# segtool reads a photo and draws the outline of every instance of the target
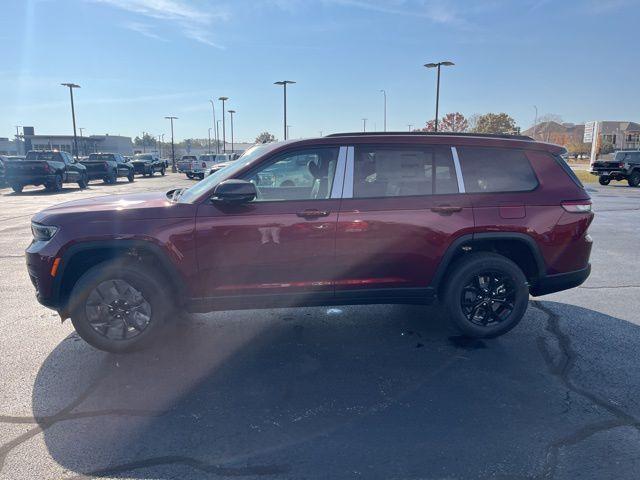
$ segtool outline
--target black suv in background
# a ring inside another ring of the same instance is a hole
[[[630,187],[638,187],[640,184],[640,151],[619,151],[615,153],[613,160],[609,161],[596,161],[592,166],[590,173],[599,177],[599,183],[602,185],[608,185],[611,180],[627,180]]]
[[[116,153],[91,153],[87,159],[81,161],[82,164],[87,167],[87,173],[90,180],[101,179],[108,184],[115,184],[118,177],[126,177],[130,183],[134,181],[134,166],[125,160],[123,155]]]
[[[6,181],[16,193],[20,193],[25,185],[44,185],[48,191],[58,191],[62,190],[63,183],[77,183],[81,189],[86,188],[88,183],[87,167],[75,161],[69,153],[52,150],[45,150],[41,151],[28,151],[25,160],[5,162],[5,177]]]
[[[165,163],[154,154],[143,154],[135,154],[131,160],[131,164],[133,165],[135,174],[141,174],[145,176],[153,176],[155,172],[158,172],[165,176],[166,167]]]

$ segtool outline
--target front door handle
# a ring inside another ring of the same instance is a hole
[[[462,211],[462,207],[456,206],[445,205],[441,205],[439,206],[433,207],[432,206],[431,211],[442,215],[450,215],[454,213]]]
[[[324,217],[328,216],[331,213],[328,211],[324,211],[316,209],[307,209],[303,211],[296,214],[298,215],[296,216],[304,218],[309,219]]]

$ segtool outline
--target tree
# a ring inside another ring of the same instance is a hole
[[[277,140],[275,136],[272,134],[266,131],[264,131],[258,135],[255,141],[257,143],[268,143],[273,142]]]
[[[468,122],[464,116],[458,112],[446,114],[440,121],[438,127],[439,131],[448,132],[463,132],[467,131],[468,127]]]
[[[134,145],[137,146],[142,146],[143,144],[143,139],[145,147],[155,147],[156,143],[156,138],[147,133],[143,133],[143,138],[136,136],[134,140]]]
[[[499,134],[512,134],[519,131],[519,130],[514,119],[505,113],[488,113],[481,115],[477,118],[475,127],[473,130],[474,133]]]
[[[566,146],[569,154],[574,155],[580,155],[589,154],[591,150],[591,143],[585,143],[578,141],[570,141]]]

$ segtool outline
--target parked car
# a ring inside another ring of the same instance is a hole
[[[5,163],[5,177],[7,182],[17,194],[27,185],[44,185],[48,191],[61,191],[64,183],[77,183],[81,189],[87,188],[88,178],[86,167],[80,163],[75,161],[69,153],[52,150],[45,150],[41,151],[29,151],[23,161],[10,161]]]
[[[92,153],[86,159],[79,162],[86,166],[89,180],[102,179],[105,183],[112,184],[116,183],[118,177],[126,177],[130,183],[134,181],[134,167],[131,163],[127,162],[121,154],[115,153]]]
[[[640,186],[640,151],[635,151],[620,151],[616,152],[612,161],[597,161],[593,163],[590,173],[599,177],[599,183],[602,185],[608,185],[612,179],[617,181],[627,180],[629,186],[634,187]]]
[[[194,162],[197,162],[197,155],[183,155],[177,163],[177,171],[180,173],[185,173],[189,179],[194,178],[192,171],[193,166]]]
[[[427,304],[439,298],[454,325],[467,336],[489,338],[504,334],[516,326],[525,313],[530,295],[537,296],[578,286],[589,276],[592,241],[587,231],[593,219],[590,196],[561,156],[563,147],[536,142],[528,137],[424,134],[340,134],[314,139],[255,145],[239,159],[187,189],[80,200],[43,210],[32,218],[33,241],[26,251],[27,266],[39,301],[70,320],[81,337],[97,348],[117,353],[138,349],[154,338],[177,309],[193,312],[232,309],[383,303]],[[265,185],[259,179],[276,165],[283,174],[279,181]]]
[[[208,169],[207,176],[212,174],[222,169],[227,167],[240,157],[240,155],[236,153],[232,154],[226,154],[225,159],[221,161],[215,163]]]
[[[166,167],[163,161],[159,159],[156,155],[143,153],[134,155],[130,163],[133,165],[135,174],[141,174],[144,176],[153,176],[157,172],[164,176],[166,171]]]

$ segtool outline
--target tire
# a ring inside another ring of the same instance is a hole
[[[467,336],[478,338],[492,338],[505,334],[517,325],[525,314],[528,305],[529,291],[526,277],[520,268],[511,260],[501,255],[485,252],[466,255],[456,262],[447,276],[443,299],[450,318],[457,329]]]
[[[88,177],[86,173],[82,173],[80,179],[78,182],[78,185],[80,189],[84,189],[87,188],[88,184]]]
[[[60,192],[62,190],[63,182],[62,176],[58,174],[58,175],[55,176],[53,181],[47,184],[45,187],[48,191],[56,192]]]
[[[117,183],[117,173],[118,172],[114,171],[110,173],[104,180],[105,183],[112,185]]]
[[[135,176],[133,171],[130,171],[127,176],[128,182],[130,183],[134,182]]]
[[[161,176],[165,176],[166,171],[164,166],[162,166],[160,171],[161,175]]]
[[[191,173],[187,173],[186,175],[188,179],[193,179],[194,177],[195,176]]]
[[[23,185],[19,184],[12,184],[11,186],[12,190],[16,193],[21,193],[23,190]]]
[[[610,177],[606,176],[600,176],[599,179],[599,184],[604,186],[609,185],[610,181],[611,181]]]
[[[628,181],[628,185],[631,187],[638,187],[640,184],[640,171],[636,170],[632,172],[627,181]]]
[[[158,281],[158,274],[146,268],[121,260],[114,260],[101,263],[91,268],[82,275],[73,288],[70,298],[73,302],[70,306],[71,320],[75,329],[82,339],[97,349],[114,353],[123,353],[137,351],[149,346],[159,334],[174,309],[166,288]]]

